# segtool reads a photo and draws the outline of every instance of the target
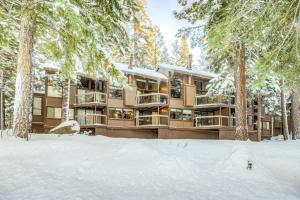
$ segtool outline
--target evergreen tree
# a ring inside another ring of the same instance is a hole
[[[85,69],[90,73],[94,73],[110,59],[102,47],[112,42],[118,46],[124,46],[127,41],[127,36],[122,24],[124,21],[128,21],[130,14],[135,7],[134,1],[124,1],[120,2],[116,0],[112,1],[68,1],[62,0],[54,2],[49,2],[26,0],[21,1],[9,1],[1,2],[1,16],[7,8],[17,13],[13,19],[11,14],[6,16],[17,22],[20,18],[20,35],[18,60],[16,76],[16,85],[14,107],[14,116],[13,131],[15,135],[19,137],[28,138],[28,134],[30,130],[32,86],[32,57],[33,47],[35,46],[34,41],[38,41],[39,37],[50,30],[57,32],[61,41],[65,41],[65,47],[69,47],[69,54],[62,58],[60,54],[55,55],[57,59],[69,60],[62,66],[62,70],[66,75],[74,69],[74,65],[71,65],[74,53],[80,58]],[[75,37],[71,37],[72,33],[72,28],[77,28],[78,33]],[[72,40],[77,37],[81,40]],[[72,18],[75,17],[75,24]]]

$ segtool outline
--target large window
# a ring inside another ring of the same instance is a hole
[[[179,120],[182,119],[182,110],[180,109],[170,109],[170,118],[173,119]]]
[[[109,108],[109,118],[112,119],[121,119],[132,120],[133,118],[133,111],[132,109],[128,109],[114,108]]]
[[[33,102],[33,115],[42,115],[42,97],[34,97]]]
[[[266,130],[270,130],[270,123],[268,122],[263,122],[263,129]]]
[[[183,116],[182,114],[183,120],[188,121],[192,120],[192,110],[183,110]]]
[[[47,107],[47,118],[50,118],[61,119],[62,113],[62,109],[60,108],[51,107]]]
[[[122,99],[123,97],[123,90],[122,88],[114,87],[110,87],[109,93],[109,97],[113,98],[117,98]]]
[[[192,110],[188,110],[176,109],[172,108],[174,109],[170,109],[170,117],[171,119],[180,120],[188,121],[192,120]]]
[[[208,83],[207,81],[199,80],[195,80],[194,83],[196,87],[196,94],[198,95],[202,95],[206,94],[207,89],[206,88],[206,87]]]
[[[174,98],[181,98],[182,96],[182,78],[180,77],[174,76],[172,80],[171,81],[171,97]]]
[[[136,80],[137,88],[140,92],[141,91],[147,90],[153,92],[157,92],[158,90],[158,85],[157,81],[152,80],[148,80],[138,79]]]

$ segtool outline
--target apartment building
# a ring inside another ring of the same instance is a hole
[[[130,65],[116,63],[115,65],[123,75],[127,77],[128,84],[124,87],[115,81],[108,81],[101,77],[90,77],[84,74],[79,75],[77,84],[71,84],[70,105],[70,119],[78,120],[82,131],[89,131],[94,134],[98,134],[115,137],[158,138],[224,139],[233,139],[235,128],[235,95],[225,95],[214,97],[206,96],[207,91],[206,87],[208,83],[215,75],[195,68],[190,65],[186,67],[175,66],[163,64],[157,66],[155,70],[138,68]],[[46,132],[61,123],[62,101],[63,88],[54,82],[57,70],[50,68],[45,68],[46,74],[44,80],[38,83],[34,94],[32,127],[34,132]],[[254,101],[249,104],[248,111],[248,120],[250,139],[259,140],[257,133],[257,103]],[[271,134],[270,118],[263,112],[263,133],[262,138],[269,138]]]

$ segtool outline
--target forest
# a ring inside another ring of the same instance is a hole
[[[227,94],[235,90],[236,100],[236,140],[248,140],[246,109],[247,101],[254,98],[258,99],[259,104],[265,106],[268,112],[275,116],[279,116],[283,126],[283,134],[285,141],[289,138],[295,139],[299,133],[299,51],[299,2],[295,1],[215,1],[195,1],[179,0],[180,10],[174,11],[174,19],[188,21],[191,25],[178,30],[177,39],[173,45],[173,51],[169,53],[159,28],[153,24],[145,9],[146,0],[103,0],[99,1],[69,0],[45,1],[31,0],[13,1],[3,0],[0,4],[0,54],[1,60],[0,64],[2,73],[1,88],[4,104],[1,112],[6,114],[2,119],[2,126],[11,126],[14,135],[26,139],[31,130],[33,83],[40,77],[39,68],[42,63],[49,62],[60,66],[61,70],[57,78],[66,92],[64,98],[63,120],[68,121],[68,92],[71,81],[76,81],[76,73],[81,70],[93,75],[101,71],[110,79],[122,80],[122,76],[114,66],[114,62],[128,63],[131,57],[135,66],[154,69],[158,64],[163,63],[185,66],[187,62],[190,47],[199,46],[205,57],[206,69],[219,75],[209,83],[209,95]],[[258,128],[262,123],[258,121]]]

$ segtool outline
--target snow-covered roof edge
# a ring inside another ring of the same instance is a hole
[[[121,71],[121,72],[125,74],[129,74],[136,75],[148,78],[150,79],[161,80],[167,81],[168,79],[168,77],[161,73],[156,71],[157,70],[152,69],[148,69],[134,66],[132,68],[128,68],[128,66],[127,64],[119,63],[113,63],[117,69]]]
[[[192,69],[187,69],[186,67],[173,65],[167,64],[159,64],[157,68],[158,71],[163,70],[161,71],[165,70],[169,71],[174,72],[185,74],[208,79],[212,79],[217,77],[217,75],[213,73],[205,71],[198,69],[194,66],[193,65]]]

